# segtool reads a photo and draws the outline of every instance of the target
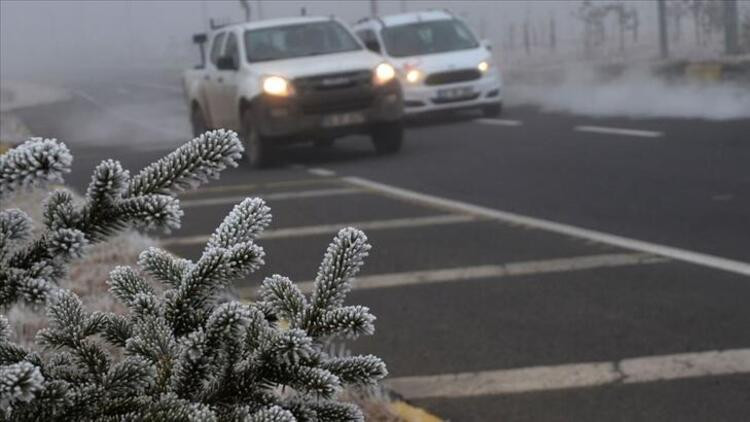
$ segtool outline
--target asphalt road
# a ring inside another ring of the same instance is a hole
[[[267,266],[250,279],[237,281],[238,291],[247,296],[265,275],[281,272],[299,282],[310,281],[336,228],[353,223],[366,229],[374,248],[350,302],[369,306],[378,317],[376,335],[350,345],[354,351],[381,355],[389,365],[392,387],[412,401],[452,421],[631,421],[742,421],[750,418],[750,152],[750,120],[717,121],[669,119],[598,118],[542,111],[533,107],[509,107],[500,120],[482,120],[471,114],[423,119],[410,125],[403,151],[396,156],[377,157],[366,137],[342,139],[332,148],[297,147],[287,150],[278,166],[261,172],[242,167],[224,173],[221,180],[183,198],[185,213],[183,228],[164,239],[170,250],[194,258],[202,251],[202,236],[209,234],[240,196],[265,196],[274,212],[272,231],[262,243],[268,255]],[[82,190],[98,160],[115,156],[134,171],[190,137],[178,84],[170,75],[130,75],[109,80],[91,79],[73,84],[73,101],[23,110],[21,116],[36,135],[56,137],[69,143],[77,159],[68,181]]]

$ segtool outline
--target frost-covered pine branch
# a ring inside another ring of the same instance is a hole
[[[261,199],[247,199],[236,206],[211,236],[200,258],[193,263],[157,248],[146,249],[138,258],[139,269],[123,266],[115,268],[109,276],[110,293],[129,310],[125,315],[85,311],[76,294],[61,289],[48,301],[47,310],[50,326],[37,334],[37,343],[55,354],[42,358],[11,344],[6,324],[1,326],[0,356],[4,356],[0,386],[11,385],[3,391],[7,415],[15,420],[61,419],[268,421],[364,421],[363,415],[356,406],[336,399],[345,386],[370,386],[388,374],[383,361],[373,356],[334,356],[328,353],[328,340],[373,333],[373,317],[365,307],[344,305],[346,295],[370,248],[364,233],[349,227],[336,234],[321,264],[314,292],[308,299],[290,279],[277,275],[267,278],[261,286],[259,301],[252,304],[218,299],[233,280],[246,277],[263,263],[264,250],[254,242],[271,221],[270,210]],[[146,274],[163,283],[162,289],[156,289],[147,282]],[[97,338],[109,343],[106,348]],[[112,347],[121,353],[111,354]]]
[[[43,303],[48,295],[54,291],[69,262],[83,254],[87,245],[103,241],[128,227],[150,230],[160,229],[166,231],[178,228],[183,213],[173,193],[197,186],[218,174],[229,166],[235,166],[244,149],[235,132],[216,130],[201,135],[160,160],[148,166],[131,179],[129,173],[115,160],[104,160],[94,169],[83,203],[77,203],[69,192],[58,190],[51,193],[43,205],[44,229],[38,238],[30,239],[30,220],[19,210],[0,211],[0,307],[6,307],[19,300],[36,304]],[[72,158],[66,146],[54,140],[34,138],[0,156],[0,201],[20,190],[51,181],[61,182],[63,174],[69,172]]]

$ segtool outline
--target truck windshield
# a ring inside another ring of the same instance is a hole
[[[310,23],[273,27],[245,31],[244,38],[248,62],[258,62],[334,53],[357,50],[362,48],[352,35],[336,21],[325,21]]]
[[[449,20],[443,20],[419,22],[409,24],[385,27],[381,32],[386,50],[391,57],[404,57],[439,53],[459,50],[470,49],[478,47],[478,42],[468,28],[459,20],[453,19]]]

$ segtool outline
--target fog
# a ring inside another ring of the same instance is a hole
[[[597,66],[610,63],[646,63],[658,58],[654,1],[625,1],[639,13],[639,34],[622,49],[618,44],[616,25],[610,20],[607,24],[606,40],[593,54],[583,49],[582,22],[574,16],[582,1],[452,1],[382,0],[377,2],[378,13],[387,14],[433,8],[448,8],[468,21],[478,34],[493,44],[493,53],[507,77],[507,102],[539,105],[546,109],[598,115],[623,114],[638,116],[659,116],[723,118],[748,117],[750,109],[746,86],[700,86],[667,83],[649,73],[644,66],[634,66],[617,79],[603,82],[592,75]],[[0,79],[50,82],[64,86],[83,80],[128,80],[137,73],[158,71],[176,83],[182,70],[198,62],[197,49],[191,43],[191,35],[208,29],[209,18],[224,22],[244,21],[244,13],[238,0],[70,1],[32,1],[2,0],[0,4]],[[304,7],[308,15],[335,15],[346,22],[352,22],[370,14],[371,3],[367,1],[287,1],[250,0],[252,19],[299,15]],[[672,44],[673,54],[682,58],[714,60],[722,53],[721,36],[715,34],[698,49],[690,43],[690,21],[685,21],[682,35],[676,32],[669,37],[682,42]],[[550,67],[563,69],[564,77],[533,83],[511,76]],[[131,106],[126,111],[134,119],[153,118],[154,114]],[[168,131],[184,133],[184,122],[173,116]],[[742,2],[740,6],[750,11],[750,2]]]

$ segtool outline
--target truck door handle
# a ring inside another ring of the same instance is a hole
[[[219,83],[222,83],[223,81],[223,77],[218,77],[218,79],[217,79]]]
[[[205,75],[204,78],[204,80],[210,80],[210,76],[209,75]]]

